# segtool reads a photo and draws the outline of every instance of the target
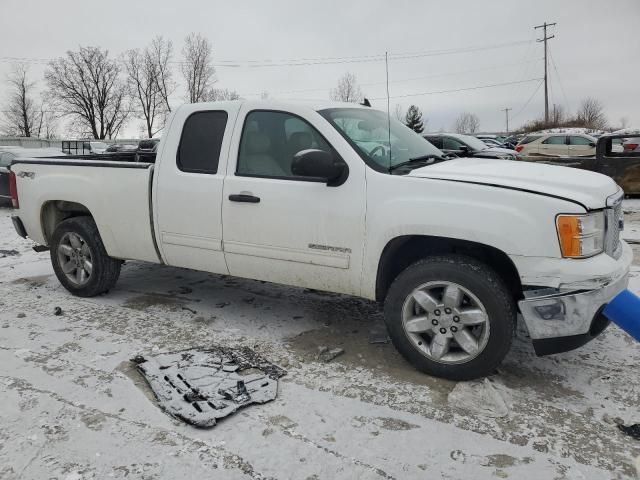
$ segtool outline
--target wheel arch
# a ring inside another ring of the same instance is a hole
[[[47,245],[50,245],[50,240],[53,233],[58,224],[69,218],[83,216],[87,216],[93,218],[91,211],[84,205],[80,203],[61,200],[50,200],[43,203],[40,214],[40,220],[43,237]]]
[[[483,262],[493,269],[503,280],[516,300],[522,297],[522,286],[517,268],[507,254],[496,248],[482,243],[452,238],[422,235],[406,235],[393,238],[384,246],[378,265],[376,277],[375,299],[380,302],[384,300],[391,284],[404,269],[421,259],[435,255],[458,254],[465,255]]]

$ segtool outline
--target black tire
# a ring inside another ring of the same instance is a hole
[[[53,233],[50,244],[51,261],[55,274],[62,285],[72,294],[81,297],[92,297],[106,292],[113,288],[119,278],[122,261],[108,256],[103,244],[97,227],[93,219],[87,216],[68,218],[59,223]],[[79,235],[86,243],[90,251],[93,268],[87,283],[81,286],[72,283],[62,269],[57,252],[62,238],[69,232]]]
[[[516,322],[516,308],[514,300],[501,277],[486,265],[472,258],[459,255],[446,255],[425,258],[408,267],[393,282],[388,292],[384,306],[385,320],[389,334],[396,349],[418,370],[433,376],[454,380],[471,380],[490,375],[502,361],[508,352],[514,335]],[[402,313],[405,299],[418,287],[428,282],[438,281],[454,282],[473,293],[483,304],[489,319],[489,332],[486,346],[479,354],[465,363],[449,364],[436,361],[421,353],[409,338],[403,326]]]

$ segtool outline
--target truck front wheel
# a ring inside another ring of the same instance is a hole
[[[516,314],[515,303],[502,279],[488,266],[469,257],[457,255],[448,255],[426,258],[415,263],[402,272],[391,285],[385,303],[385,320],[392,342],[401,354],[419,370],[431,375],[452,380],[470,380],[491,374],[504,358],[509,350],[514,335]]]
[[[108,256],[100,237],[96,224],[91,217],[82,216],[70,218],[60,222],[54,231],[51,240],[51,260],[54,272],[61,283],[71,294],[82,297],[92,297],[108,291],[115,285],[120,273],[121,261]]]

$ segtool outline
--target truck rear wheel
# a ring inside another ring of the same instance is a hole
[[[401,354],[417,369],[431,375],[452,380],[471,380],[491,374],[508,353],[514,335],[516,311],[514,301],[502,279],[486,265],[471,258],[458,255],[447,255],[427,258],[419,261],[409,267],[398,276],[390,287],[385,303],[385,320],[392,342]]]
[[[74,295],[82,297],[92,297],[110,290],[115,284],[119,276],[122,262],[108,256],[95,223],[91,217],[83,216],[70,218],[61,222],[54,231],[51,241],[51,260],[55,274],[63,286]]]

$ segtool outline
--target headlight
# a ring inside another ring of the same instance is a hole
[[[580,258],[589,257],[600,253],[604,250],[605,223],[604,212],[596,212],[591,214],[579,215],[561,215],[557,216],[556,221],[558,235],[562,256],[566,258]]]

